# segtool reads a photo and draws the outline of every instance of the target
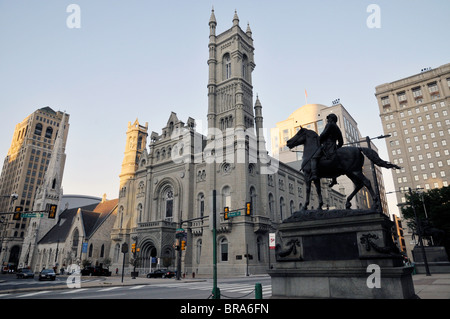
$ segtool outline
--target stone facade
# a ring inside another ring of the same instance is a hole
[[[185,232],[186,249],[181,254],[181,272],[188,274],[211,276],[213,260],[212,213],[216,210],[217,222],[217,268],[220,275],[237,275],[265,273],[269,266],[269,233],[274,232],[279,223],[301,207],[305,196],[304,178],[297,168],[287,165],[268,155],[262,131],[263,127],[262,106],[258,97],[253,103],[252,72],[255,66],[252,32],[248,25],[245,32],[239,27],[239,18],[235,12],[232,28],[216,36],[217,23],[213,11],[210,20],[208,100],[208,130],[206,136],[196,131],[196,121],[190,117],[183,123],[173,111],[161,133],[151,132],[149,150],[145,147],[148,127],[140,125],[138,120],[128,126],[127,141],[122,169],[117,217],[111,233],[111,251],[112,267],[121,269],[124,257],[128,273],[132,269],[129,263],[130,258],[139,257],[141,262],[137,269],[143,274],[156,267],[175,267],[178,242],[175,236],[177,228],[183,228]],[[343,195],[324,186],[323,193],[339,205],[346,201]],[[120,249],[124,243],[136,244],[138,252],[123,254]],[[240,211],[241,215],[225,220],[223,211],[226,206],[231,211]],[[138,136],[142,141],[130,149],[128,142]],[[244,209],[249,202],[251,206],[251,214],[246,215]],[[317,205],[317,198],[313,197],[312,205]],[[217,194],[214,200],[213,191]]]

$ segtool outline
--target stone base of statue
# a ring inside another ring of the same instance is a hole
[[[439,246],[425,246],[424,248],[430,274],[437,273],[450,273],[450,263],[446,252],[445,247]],[[424,261],[422,248],[418,246],[415,246],[412,252],[415,265],[416,273],[421,274],[426,274],[426,270]]]
[[[331,210],[327,211],[298,211],[279,226],[276,237],[276,261],[269,272],[272,282],[272,298],[321,298],[378,299],[395,298],[399,299],[416,298],[412,277],[413,267],[404,267],[402,257],[393,242],[391,232],[392,223],[387,216],[375,211],[361,210]]]

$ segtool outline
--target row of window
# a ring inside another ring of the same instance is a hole
[[[412,95],[417,105],[423,102],[423,96],[422,87],[418,86],[416,87],[411,88]],[[428,93],[433,97],[439,97],[440,96],[439,91],[439,89],[436,81],[427,84]],[[407,98],[406,91],[402,90],[404,91],[399,92],[396,94],[397,100],[400,104],[406,103],[407,102]],[[387,107],[391,105],[390,97],[388,96],[383,96],[385,97],[381,97],[381,103],[383,107]],[[450,78],[447,78],[447,84],[450,88]]]

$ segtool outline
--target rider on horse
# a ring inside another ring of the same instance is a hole
[[[334,158],[336,152],[343,144],[343,139],[341,131],[337,125],[338,118],[335,114],[331,113],[326,117],[327,123],[323,131],[320,135],[320,144],[319,148],[315,153],[311,159],[311,180],[317,179],[317,164],[320,158],[324,155],[326,159],[331,160]],[[336,178],[333,178],[329,186],[331,187],[337,184]]]

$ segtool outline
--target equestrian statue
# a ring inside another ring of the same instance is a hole
[[[320,178],[331,178],[330,188],[336,184],[336,179],[338,176],[345,175],[353,182],[355,187],[353,191],[346,199],[346,209],[350,209],[352,199],[361,188],[365,186],[368,190],[373,199],[376,210],[379,206],[378,198],[371,185],[370,180],[366,178],[362,172],[362,168],[364,163],[364,155],[376,165],[384,168],[401,169],[399,166],[382,160],[375,151],[370,148],[362,147],[343,146],[343,141],[342,134],[337,124],[338,117],[332,113],[327,116],[327,124],[320,136],[314,131],[302,127],[293,137],[286,142],[287,147],[290,149],[300,145],[304,145],[301,171],[302,169],[304,173],[306,182],[306,201],[302,209],[306,211],[310,201],[311,182],[314,182],[319,199],[319,205],[318,209],[321,210],[323,205],[320,183]]]

